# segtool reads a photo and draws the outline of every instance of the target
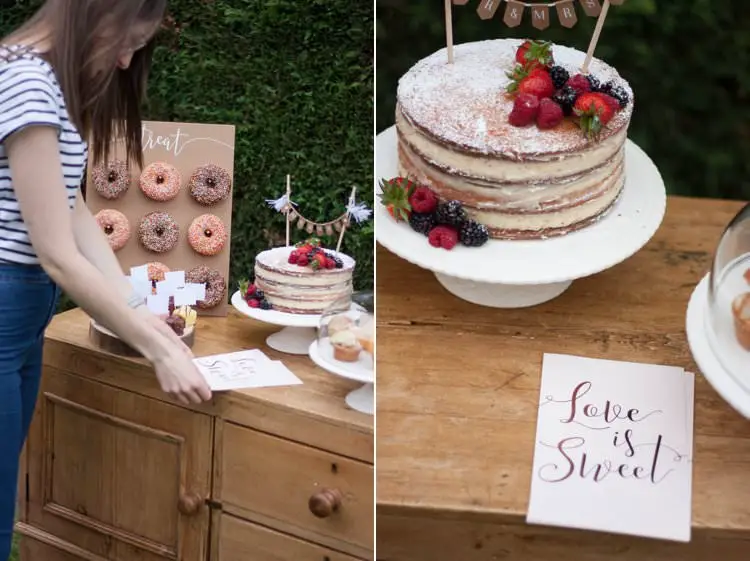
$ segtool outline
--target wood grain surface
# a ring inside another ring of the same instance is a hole
[[[576,282],[558,299],[531,309],[501,310],[481,307],[458,299],[446,292],[430,273],[377,248],[377,450],[378,558],[390,561],[509,559],[595,560],[708,559],[750,559],[750,423],[732,410],[700,375],[696,376],[693,500],[693,540],[690,545],[664,544],[651,540],[524,526],[529,493],[542,354],[546,352],[679,366],[697,372],[684,334],[686,308],[691,292],[710,266],[712,254],[726,225],[740,208],[742,203],[670,197],[665,221],[654,239],[632,258],[608,271]],[[576,554],[561,552],[567,542]]]
[[[373,462],[373,417],[349,409],[344,402],[345,395],[360,385],[328,373],[318,367],[306,356],[293,356],[277,352],[265,344],[265,338],[279,328],[244,317],[232,309],[227,317],[201,317],[198,321],[192,352],[198,357],[258,348],[273,360],[280,360],[303,381],[303,385],[276,388],[215,392],[211,401],[191,408],[199,412],[221,417],[227,421],[249,426],[366,462]],[[44,364],[64,369],[75,375],[90,377],[99,382],[178,405],[161,391],[152,368],[144,359],[114,355],[98,347],[89,339],[89,318],[82,310],[77,309],[56,315],[46,333]]]

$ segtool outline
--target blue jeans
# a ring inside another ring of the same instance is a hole
[[[19,456],[25,442],[34,411],[41,378],[43,337],[44,331],[55,312],[59,293],[57,287],[41,267],[0,263],[0,560],[6,561],[10,554],[14,522],[19,472]]]

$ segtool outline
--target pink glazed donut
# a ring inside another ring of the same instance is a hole
[[[139,183],[142,191],[149,199],[160,202],[166,202],[175,198],[180,190],[182,180],[179,171],[173,166],[169,164],[161,162],[155,162],[145,168],[141,174]]]
[[[95,218],[98,224],[106,236],[112,250],[116,252],[123,248],[129,240],[131,236],[131,230],[129,222],[126,216],[117,210],[109,209],[105,209],[96,214]]]
[[[188,240],[190,245],[198,254],[206,256],[212,256],[220,253],[225,246],[227,239],[227,233],[222,221],[216,216],[212,214],[205,214],[194,219],[189,228],[188,233]]]

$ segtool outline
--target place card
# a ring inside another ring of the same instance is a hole
[[[180,288],[185,286],[185,271],[170,271],[165,273],[165,282],[167,282],[169,286],[173,287],[175,289]]]
[[[185,287],[175,289],[173,294],[174,298],[174,304],[176,307],[185,306],[192,306],[196,304],[195,292]]]
[[[221,391],[299,385],[303,382],[279,361],[272,361],[259,350],[255,349],[226,354],[197,358],[193,361],[208,383],[212,391]]]
[[[602,531],[685,542],[691,539],[691,511],[694,375],[680,368],[552,354],[544,354],[530,496],[527,523]]]
[[[147,296],[146,301],[147,308],[155,315],[163,315],[169,313],[169,296],[162,294],[153,294]]]

